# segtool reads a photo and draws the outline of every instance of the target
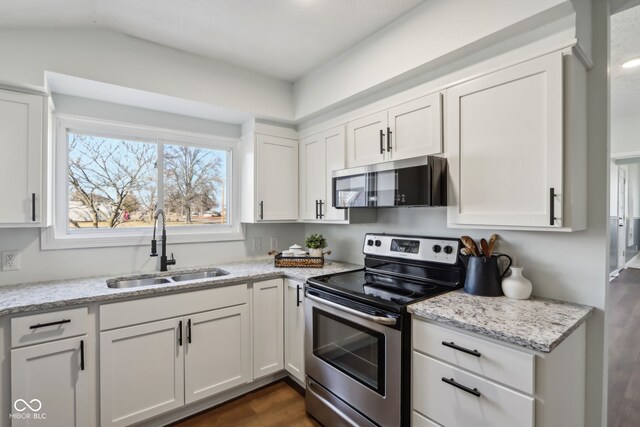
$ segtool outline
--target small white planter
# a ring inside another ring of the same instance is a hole
[[[508,297],[508,298],[524,300],[529,298],[532,292],[532,286],[531,281],[524,277],[522,273],[523,268],[519,267],[510,267],[511,275],[502,279],[502,288],[504,295]]]
[[[309,255],[312,257],[322,257],[323,255],[323,250],[321,249],[309,249]]]

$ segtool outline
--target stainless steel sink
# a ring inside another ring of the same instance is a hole
[[[107,283],[108,287],[113,288],[127,288],[143,286],[165,284],[174,282],[170,278],[162,277],[157,278],[149,278],[128,280],[108,281]]]
[[[228,272],[220,269],[212,269],[204,271],[189,273],[179,274],[181,275],[172,276],[171,279],[176,282],[202,279],[218,277],[228,275]]]

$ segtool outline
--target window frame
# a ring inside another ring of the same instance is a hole
[[[169,240],[171,244],[244,240],[244,228],[240,222],[239,207],[239,164],[237,152],[239,139],[126,123],[55,113],[54,124],[52,158],[53,168],[51,192],[52,208],[52,225],[42,230],[41,237],[41,249],[46,250],[53,249],[140,246],[149,245],[153,232],[153,227],[140,227],[113,229],[84,229],[80,232],[68,232],[68,200],[69,196],[68,173],[68,131],[98,136],[123,138],[158,144],[183,145],[194,147],[223,150],[229,153],[226,167],[227,190],[225,196],[227,203],[227,214],[228,224],[211,224],[185,225],[168,229]],[[160,200],[162,183],[158,182],[158,200]],[[159,162],[164,150],[158,149]],[[159,180],[162,172],[157,169]]]

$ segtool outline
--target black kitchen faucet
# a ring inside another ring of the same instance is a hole
[[[167,271],[167,265],[174,265],[177,263],[172,252],[171,259],[167,259],[166,252],[166,214],[162,209],[158,209],[154,215],[154,220],[153,237],[151,243],[151,252],[150,256],[154,257],[158,256],[157,249],[156,232],[158,216],[162,215],[162,231],[161,240],[162,244],[161,248],[160,267],[160,271]]]

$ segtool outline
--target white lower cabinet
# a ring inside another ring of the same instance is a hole
[[[250,381],[251,375],[250,369],[251,363],[249,316],[247,304],[231,307],[193,315],[187,318],[185,365],[185,403],[189,403],[221,392],[236,386]]]
[[[581,326],[550,353],[540,353],[502,344],[477,335],[414,318],[412,325],[412,422],[413,426],[480,427],[579,427],[584,425],[585,402],[584,395],[576,394],[575,390],[584,390],[586,369],[585,360],[585,325]]]
[[[285,329],[285,346],[284,350],[285,360],[285,369],[303,384],[305,381],[304,354],[304,283],[302,282],[289,279],[285,279],[285,306],[284,317]]]
[[[126,426],[179,407],[184,404],[184,369],[183,365],[184,351],[181,343],[182,327],[182,317],[143,324],[100,333],[100,353],[101,425]]]
[[[251,381],[251,333],[247,284],[230,286],[105,305],[101,307],[101,328],[115,327],[100,333],[100,418],[102,426],[124,426],[134,424]],[[188,310],[195,310],[204,306],[212,309],[191,314]],[[170,317],[172,313],[174,317],[150,322],[152,315],[156,318]],[[146,323],[124,326],[125,322],[141,322]]]
[[[84,356],[87,335],[59,340],[11,350],[11,413],[13,417],[11,423],[12,427],[35,426],[50,426],[81,427],[93,425],[90,415],[91,400],[93,395],[90,391],[89,372],[93,367],[85,363]]]
[[[283,279],[279,278],[253,283],[253,290],[253,377],[255,379],[283,370],[283,354]]]

